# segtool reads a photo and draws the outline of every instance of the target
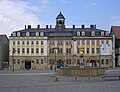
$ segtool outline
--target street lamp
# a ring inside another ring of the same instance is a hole
[[[55,50],[55,73],[57,68],[56,56],[56,52],[58,48],[56,47],[52,48]]]

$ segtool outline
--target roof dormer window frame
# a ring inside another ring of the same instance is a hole
[[[14,35],[12,36],[16,36],[16,33],[15,32],[11,33]]]
[[[85,32],[83,30],[82,32],[82,36],[85,36]]]
[[[20,32],[17,32],[17,36],[20,36]]]
[[[42,32],[41,31],[40,36],[44,36],[44,32]]]
[[[80,32],[77,32],[77,36],[80,36]]]
[[[36,36],[39,36],[39,32],[36,32]]]
[[[26,32],[26,36],[30,36],[30,33],[28,32]]]
[[[108,36],[109,36],[109,32],[106,32],[105,35]]]
[[[93,30],[91,33],[91,36],[95,36],[95,32]]]
[[[101,32],[101,36],[104,36],[104,32]]]

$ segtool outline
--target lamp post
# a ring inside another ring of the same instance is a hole
[[[57,66],[56,55],[57,54],[56,51],[58,48],[59,47],[55,47],[53,48],[55,52],[55,67],[54,65],[55,69],[55,73],[56,72]]]

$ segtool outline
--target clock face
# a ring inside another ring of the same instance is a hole
[[[110,48],[108,44],[102,44],[100,49],[101,51],[101,55],[110,55],[110,51],[111,53]]]

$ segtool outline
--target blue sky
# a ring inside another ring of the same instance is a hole
[[[41,24],[44,28],[46,24],[51,25],[49,24],[55,25],[55,19],[57,15],[58,15],[60,11],[62,12],[66,19],[66,26],[68,27],[72,27],[72,25],[77,25],[75,26],[80,27],[81,24],[85,24],[87,28],[88,26],[92,24],[96,24],[98,29],[99,28],[102,29],[107,30],[109,31],[112,25],[120,26],[120,0],[0,0],[0,25],[1,23],[0,29],[0,33],[4,33],[5,34],[10,35],[10,33],[16,30],[23,29],[24,25],[26,24],[30,24],[34,27],[38,26],[37,25],[37,24]]]

